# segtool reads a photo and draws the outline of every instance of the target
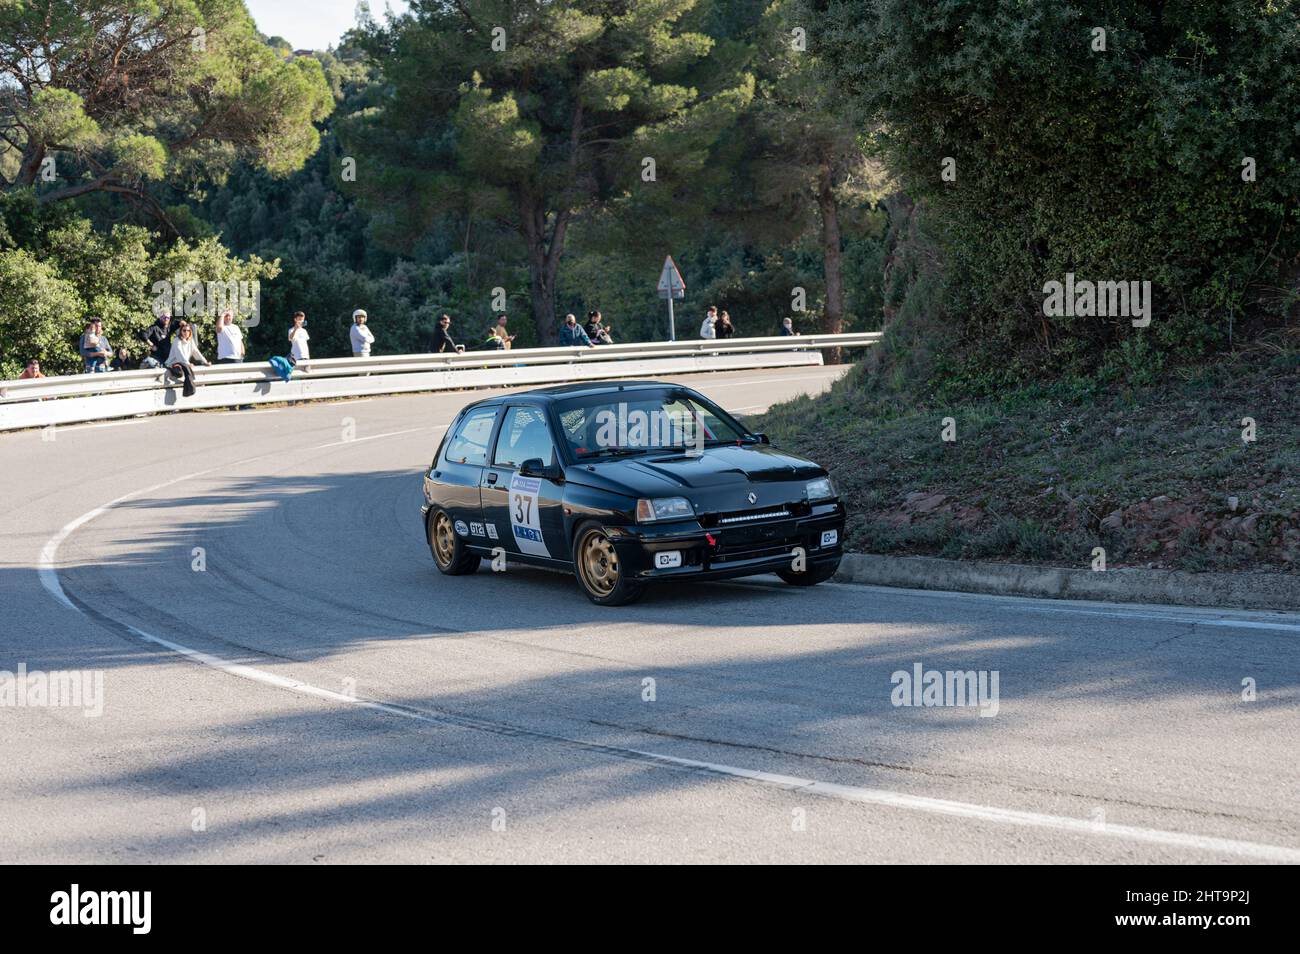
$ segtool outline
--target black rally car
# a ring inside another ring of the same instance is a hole
[[[781,452],[697,392],[681,386],[657,382],[604,382],[552,387],[477,402],[464,408],[447,430],[423,482],[425,530],[437,568],[449,576],[474,572],[485,555],[573,570],[588,598],[601,605],[619,605],[637,599],[647,583],[685,579],[720,579],[774,572],[793,585],[813,585],[832,577],[841,559],[845,512],[824,469],[805,459]]]

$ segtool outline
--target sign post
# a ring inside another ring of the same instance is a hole
[[[686,287],[681,275],[670,254],[665,260],[657,288],[659,297],[667,299],[669,320],[669,341],[675,341],[675,321],[673,300],[684,298]]]

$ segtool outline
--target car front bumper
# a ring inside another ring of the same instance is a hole
[[[838,561],[842,557],[845,509],[837,502],[813,507],[807,516],[722,528],[702,528],[696,521],[608,528],[624,572],[649,583],[679,579],[726,579],[792,568],[800,549],[807,567]]]

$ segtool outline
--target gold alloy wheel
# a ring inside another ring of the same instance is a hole
[[[455,546],[454,532],[451,519],[445,512],[439,511],[435,516],[431,542],[432,542],[435,557],[440,567],[446,568],[452,563]]]
[[[601,531],[591,531],[584,537],[578,563],[583,580],[591,591],[602,597],[608,596],[619,583],[619,569],[617,555],[608,538]]]

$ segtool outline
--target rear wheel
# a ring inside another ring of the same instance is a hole
[[[430,548],[437,568],[446,575],[462,575],[475,572],[480,565],[481,557],[469,551],[464,542],[455,532],[452,519],[445,510],[435,508],[427,523]]]
[[[580,528],[575,538],[575,575],[588,598],[599,605],[614,606],[628,604],[638,599],[644,593],[644,584],[625,574],[612,543],[604,528],[598,524],[590,523]]]
[[[833,577],[841,561],[837,558],[832,562],[813,565],[801,572],[788,569],[776,571],[781,579],[789,584],[797,586],[812,586],[826,581]]]

